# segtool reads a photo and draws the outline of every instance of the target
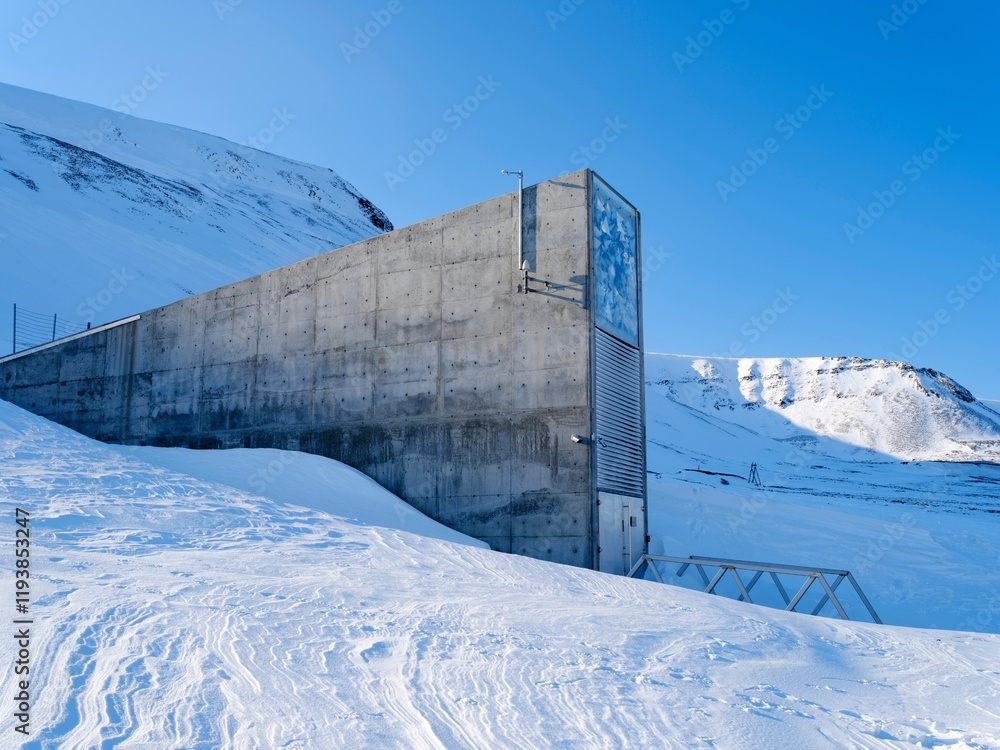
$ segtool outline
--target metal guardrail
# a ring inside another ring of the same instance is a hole
[[[142,319],[140,314],[134,315],[74,333],[18,352],[0,357],[0,364],[37,353],[46,349],[63,344]]]
[[[845,579],[850,583],[874,622],[878,624],[883,623],[850,571],[834,569],[763,563],[696,556],[678,557],[644,554],[628,573],[627,577],[634,577],[646,565],[657,582],[666,583],[656,566],[656,562],[679,564],[679,569],[673,574],[680,579],[690,569],[696,570],[705,584],[704,593],[715,594],[717,586],[729,575],[739,591],[737,600],[753,603],[750,593],[761,578],[768,573],[785,605],[785,611],[795,611],[814,583],[819,582],[825,593],[810,614],[818,615],[828,603],[832,603],[840,617],[845,620],[851,620],[836,594],[837,589]],[[794,596],[790,597],[778,575],[800,576],[806,579]],[[748,583],[741,578],[739,571],[754,572]],[[710,578],[705,571],[705,567],[719,570]],[[827,580],[827,576],[833,577],[832,581]]]
[[[57,314],[47,315],[27,310],[14,304],[13,309],[13,348],[12,353],[29,349],[85,330],[85,326],[59,319]]]

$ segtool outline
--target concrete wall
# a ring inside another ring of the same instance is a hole
[[[593,566],[594,497],[590,448],[570,441],[571,434],[591,435],[591,395],[587,171],[581,171],[525,190],[524,250],[531,269],[533,294],[522,294],[523,276],[517,269],[517,217],[516,192],[142,314],[139,320],[0,362],[0,397],[89,435],[110,442],[206,448],[271,447],[319,453],[358,468],[438,521],[488,542],[494,549],[587,567]]]

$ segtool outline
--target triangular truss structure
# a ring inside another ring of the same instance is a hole
[[[771,580],[784,603],[786,611],[796,611],[814,584],[818,583],[824,592],[821,598],[809,614],[818,615],[831,603],[843,620],[851,619],[837,595],[838,588],[845,580],[850,583],[874,623],[883,624],[873,607],[850,571],[824,568],[785,565],[694,556],[688,558],[646,554],[633,567],[627,576],[635,577],[645,569],[649,570],[653,578],[660,583],[672,583],[670,572],[665,579],[656,563],[680,565],[671,575],[680,579],[690,570],[696,571],[704,584],[703,593],[718,594],[717,589],[722,581],[730,580],[734,583],[738,592],[737,600],[752,603],[751,592],[759,581],[766,576]],[[790,596],[779,576],[801,577],[805,579],[794,595]],[[741,571],[752,574],[747,581],[741,575]]]

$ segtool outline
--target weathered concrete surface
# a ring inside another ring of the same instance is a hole
[[[570,441],[573,434],[591,435],[591,390],[587,171],[582,171],[526,189],[524,249],[536,291],[524,295],[518,265],[516,192],[141,314],[139,320],[0,363],[0,397],[89,435],[110,442],[205,448],[274,447],[321,454],[355,466],[438,521],[488,542],[494,549],[587,567],[594,563],[594,497],[590,448]]]

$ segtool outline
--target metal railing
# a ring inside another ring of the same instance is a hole
[[[703,593],[717,594],[717,587],[725,580],[732,580],[738,592],[737,600],[754,603],[750,594],[754,587],[765,575],[769,576],[785,605],[785,611],[795,611],[801,605],[812,586],[818,582],[825,593],[809,614],[819,615],[828,603],[832,604],[841,618],[845,620],[851,620],[836,592],[843,581],[848,580],[874,623],[883,624],[850,571],[835,569],[775,564],[694,556],[688,558],[644,554],[626,576],[635,577],[646,565],[658,583],[672,583],[669,575],[666,581],[655,564],[658,562],[680,565],[673,575],[680,579],[690,570],[697,571],[704,584]],[[805,581],[791,598],[779,575],[804,577]],[[739,571],[753,572],[752,578],[744,582]],[[710,578],[705,569],[719,569]]]
[[[14,304],[13,331],[13,353],[35,347],[86,330],[83,325],[71,323],[64,320],[59,320],[57,314],[48,315],[32,312]]]
[[[50,348],[74,341],[87,336],[100,333],[141,320],[141,315],[137,314],[94,327],[88,327],[76,333],[70,334],[54,340],[42,343],[30,348],[6,355],[0,356],[0,364],[35,354]]]

